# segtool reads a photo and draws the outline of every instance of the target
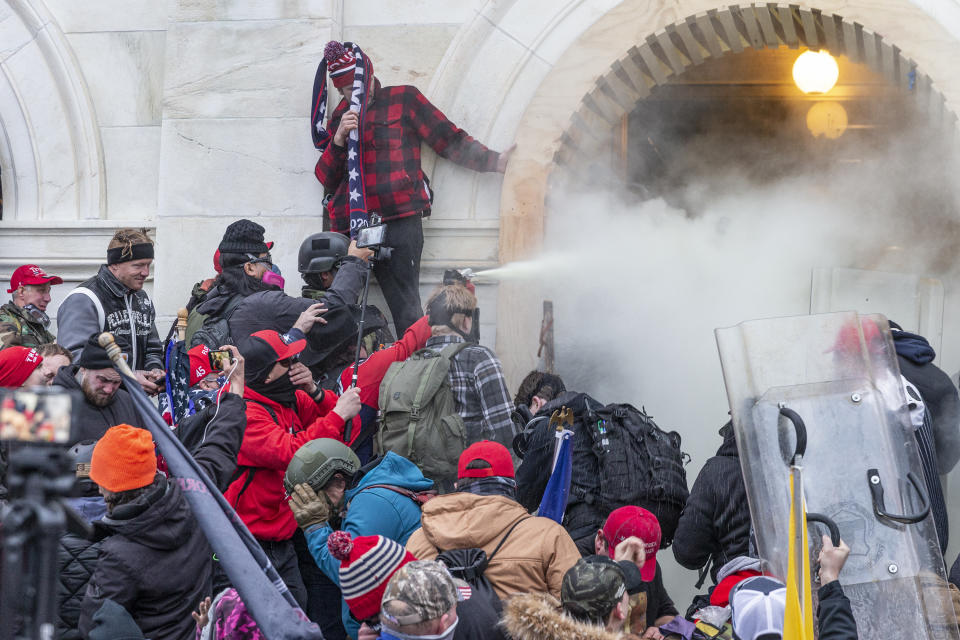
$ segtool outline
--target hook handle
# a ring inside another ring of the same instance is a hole
[[[925,489],[916,474],[911,471],[907,473],[907,478],[919,496],[922,503],[921,511],[913,514],[892,514],[886,511],[884,500],[884,489],[877,469],[869,469],[867,473],[868,483],[872,496],[875,515],[879,518],[886,519],[903,524],[913,524],[921,522],[930,514],[930,502]]]
[[[832,519],[821,513],[807,512],[806,517],[808,523],[815,522],[825,525],[829,531],[831,541],[834,546],[839,546],[840,542],[840,533],[838,525]]]
[[[805,450],[807,445],[807,432],[805,424],[803,420],[797,412],[787,407],[780,407],[779,413],[786,418],[793,424],[796,434],[796,445],[794,455],[791,459],[791,465],[794,465],[798,457],[802,458],[805,454]]]

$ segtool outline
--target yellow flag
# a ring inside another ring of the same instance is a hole
[[[783,638],[791,640],[814,640],[813,625],[811,579],[809,568],[809,557],[805,508],[802,502],[799,515],[801,540],[801,566],[797,567],[797,554],[796,543],[798,520],[795,497],[794,474],[790,474],[790,509],[788,533],[788,568],[786,584],[786,600]],[[797,585],[802,583],[802,593]],[[798,581],[798,575],[803,577]]]

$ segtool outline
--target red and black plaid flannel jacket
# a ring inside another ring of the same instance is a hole
[[[484,172],[495,171],[499,155],[474,139],[454,124],[416,88],[409,85],[382,87],[377,80],[372,101],[369,105],[363,125],[363,162],[367,208],[369,212],[378,214],[386,221],[422,212],[429,216],[430,200],[421,166],[421,142],[426,142],[438,155],[471,169]],[[331,141],[316,165],[315,176],[333,196],[327,206],[332,231],[349,233],[348,184],[346,167],[347,149],[336,145]],[[334,135],[348,104],[342,99],[331,116],[328,131]]]

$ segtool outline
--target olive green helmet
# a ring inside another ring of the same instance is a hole
[[[327,438],[320,438],[308,442],[298,449],[288,466],[284,478],[284,485],[288,494],[292,493],[295,486],[305,482],[315,491],[319,492],[337,471],[351,478],[358,471],[361,465],[360,460],[351,448],[338,440]]]

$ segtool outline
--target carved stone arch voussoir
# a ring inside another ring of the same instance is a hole
[[[83,74],[64,33],[42,0],[0,0],[0,166],[4,203],[2,224],[31,224],[44,220],[66,221],[103,218],[106,210],[104,163],[97,118]]]

